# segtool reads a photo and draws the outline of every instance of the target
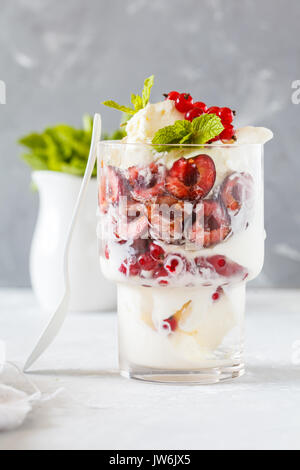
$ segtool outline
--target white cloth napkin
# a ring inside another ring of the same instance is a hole
[[[22,425],[28,415],[36,404],[50,400],[63,390],[61,389],[56,390],[53,394],[43,394],[29,378],[14,363],[6,362],[5,353],[5,344],[0,340],[0,431],[10,431],[19,427]]]

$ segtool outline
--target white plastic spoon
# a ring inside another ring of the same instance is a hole
[[[52,342],[58,333],[65,320],[67,314],[70,297],[69,261],[70,247],[74,230],[82,204],[85,198],[88,186],[90,180],[95,166],[96,160],[97,144],[100,140],[101,134],[101,115],[95,114],[94,119],[92,138],[89,156],[84,176],[76,204],[74,210],[69,229],[64,252],[64,272],[65,292],[62,300],[56,311],[51,318],[46,328],[42,334],[30,356],[29,356],[24,367],[24,371],[28,370]]]

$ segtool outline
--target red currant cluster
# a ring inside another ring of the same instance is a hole
[[[231,141],[235,139],[235,130],[233,124],[232,125],[235,114],[236,113],[227,107],[222,107],[222,108],[215,106],[208,108],[205,103],[200,101],[194,102],[192,96],[187,93],[180,93],[175,91],[171,91],[168,95],[165,95],[166,99],[172,100],[175,102],[175,106],[178,111],[185,114],[185,119],[191,121],[200,116],[204,114],[214,114],[220,118],[224,127],[224,129],[222,133],[211,141],[212,142],[219,140],[226,142]]]

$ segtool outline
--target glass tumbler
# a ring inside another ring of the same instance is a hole
[[[127,143],[120,141],[102,141],[98,147],[99,221],[98,225],[99,255],[103,274],[118,284],[119,359],[121,375],[147,381],[179,383],[214,383],[241,376],[244,372],[243,350],[246,283],[256,277],[262,270],[264,255],[263,172],[263,144],[223,144],[166,146],[158,149],[147,143]]]

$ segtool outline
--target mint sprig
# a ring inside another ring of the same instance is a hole
[[[132,116],[142,109],[146,107],[149,102],[150,98],[151,90],[153,86],[154,82],[154,76],[152,75],[144,81],[144,87],[141,96],[133,94],[131,96],[131,102],[133,107],[126,106],[120,105],[116,102],[112,100],[105,101],[101,104],[116,109],[131,116]]]
[[[192,144],[204,144],[208,142],[219,135],[224,129],[220,118],[214,114],[203,114],[203,115],[195,119],[191,122],[187,120],[178,120],[173,125],[165,127],[156,132],[153,138],[152,143],[158,152],[169,151],[173,149],[175,145]]]
[[[149,103],[151,92],[151,90],[154,84],[154,75],[152,75],[144,81],[144,88],[142,94],[142,99],[143,107],[147,107],[145,106]]]
[[[83,119],[83,127],[78,129],[65,124],[60,124],[46,129],[41,133],[34,132],[19,139],[18,143],[25,148],[25,153],[22,154],[22,159],[34,170],[38,171],[47,170],[66,173],[82,177],[84,174],[88,158],[92,134],[93,118],[86,114]],[[113,140],[118,139],[122,139],[127,133],[123,130],[119,130],[110,135],[104,133],[103,139]],[[96,177],[96,167],[93,172],[93,177]]]
[[[109,100],[102,103],[104,105],[112,108],[123,112],[127,114],[133,115],[135,114],[135,110],[126,106],[120,105],[116,102],[112,100]]]

